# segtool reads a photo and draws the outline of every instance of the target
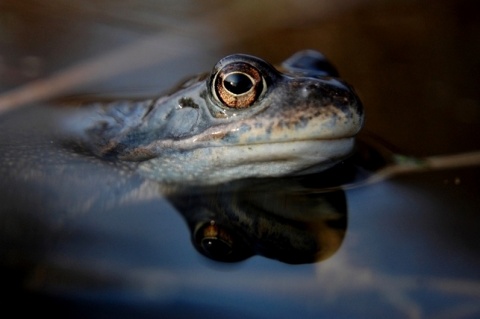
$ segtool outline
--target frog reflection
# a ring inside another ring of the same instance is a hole
[[[170,194],[169,199],[185,218],[192,233],[193,244],[198,251],[211,259],[227,262],[241,261],[256,254],[293,264],[308,263],[325,260],[331,256],[340,248],[347,229],[347,207],[344,189],[349,185],[361,184],[376,171],[392,162],[392,153],[381,147],[371,136],[363,135],[356,143],[355,152],[348,158],[326,171],[309,175],[272,179],[255,179],[234,181],[216,186],[192,187]]]
[[[309,190],[309,185],[313,185],[318,175],[307,177],[282,179],[239,181],[200,190],[192,190],[169,198],[185,218],[192,233],[192,241],[198,251],[209,258],[219,261],[232,262],[244,260],[256,254],[293,264],[309,263],[326,259],[335,253],[342,243],[347,225],[347,212],[345,194],[342,190],[328,191]]]

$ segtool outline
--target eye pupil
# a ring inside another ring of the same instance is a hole
[[[232,246],[227,243],[221,240],[213,238],[204,238],[201,243],[201,244],[203,248],[210,256],[218,258],[223,258],[229,255],[232,251]]]
[[[225,89],[226,89],[232,93],[238,95],[248,92],[254,85],[254,84],[250,78],[246,75],[242,73],[233,73],[229,75],[224,79],[224,83]]]
[[[200,222],[195,228],[193,234],[193,242],[198,251],[207,257],[214,260],[228,262],[239,261],[248,258],[253,254],[252,247],[245,241],[238,236],[234,229],[224,228],[223,226],[219,225],[213,220],[211,220],[204,222]]]

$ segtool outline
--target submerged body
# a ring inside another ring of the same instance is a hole
[[[259,58],[246,55],[233,55],[220,60],[210,74],[195,77],[187,81],[174,92],[161,98],[143,101],[119,101],[108,103],[98,103],[84,106],[78,116],[69,118],[64,124],[83,148],[101,158],[132,163],[141,174],[149,179],[168,184],[215,184],[235,179],[253,177],[273,177],[327,169],[351,153],[354,145],[354,137],[363,125],[363,111],[360,101],[351,87],[336,77],[336,71],[321,54],[313,51],[305,51],[296,54],[282,64],[280,71]]]

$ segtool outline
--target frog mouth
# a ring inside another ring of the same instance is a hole
[[[279,177],[298,174],[306,169],[310,173],[322,171],[331,167],[346,157],[352,152],[354,145],[354,137],[336,139],[319,139],[286,141],[271,143],[263,143],[243,145],[233,145],[220,147],[216,146],[207,146],[176,153],[166,153],[154,158],[140,163],[139,170],[148,178],[164,182],[182,183],[207,185],[220,183],[243,178],[256,178]]]
[[[277,174],[281,174],[282,170],[294,171],[315,165],[322,169],[323,166],[329,167],[352,152],[354,145],[354,137],[349,138],[333,139],[320,139],[302,140],[282,141],[270,143],[264,143],[240,145],[219,148],[214,146],[211,151],[215,158],[232,159],[223,166],[245,167],[249,167],[256,171],[252,166],[268,166],[261,169],[265,173],[269,172],[273,175]],[[283,167],[275,168],[276,164]]]

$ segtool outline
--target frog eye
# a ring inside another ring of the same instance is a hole
[[[195,228],[193,236],[194,243],[197,249],[204,255],[214,260],[227,262],[240,261],[252,255],[251,250],[242,244],[240,239],[230,230],[212,221],[209,222],[200,224]]]
[[[237,109],[246,108],[256,102],[263,90],[264,86],[264,81],[259,71],[250,64],[242,62],[237,62],[235,63],[231,63],[223,67],[217,74],[213,82],[213,90],[218,100],[224,105],[229,108],[233,108]]]
[[[227,232],[221,227],[217,225],[213,222],[211,222],[198,228],[195,233],[195,240],[198,248],[200,248],[204,254],[214,259],[221,259],[219,260],[227,259],[233,250],[233,239],[228,232]]]

